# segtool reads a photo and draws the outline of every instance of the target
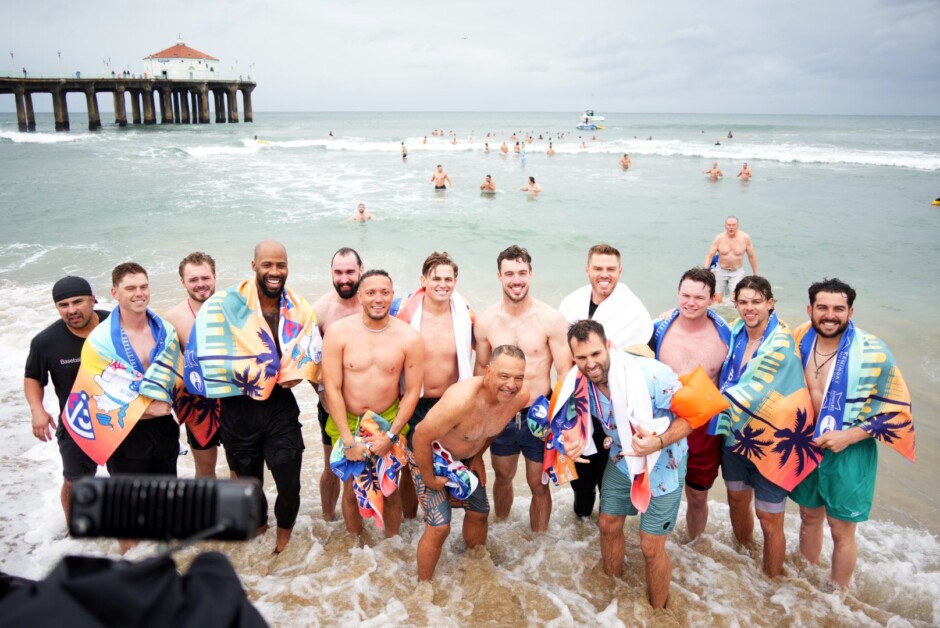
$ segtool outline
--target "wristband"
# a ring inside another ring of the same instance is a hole
[[[397,443],[399,441],[399,437],[397,435],[393,434],[391,430],[390,429],[384,432],[384,433],[389,440],[393,443]]]
[[[664,442],[661,436],[657,435],[658,440],[659,439],[661,446],[661,451],[664,450],[665,447]]]

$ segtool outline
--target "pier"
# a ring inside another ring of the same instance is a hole
[[[51,94],[56,131],[69,131],[70,125],[66,94],[70,92],[85,94],[89,130],[98,130],[101,126],[97,94],[112,93],[115,122],[118,127],[126,127],[129,121],[127,113],[127,98],[130,97],[131,110],[130,123],[135,124],[153,125],[158,123],[158,106],[160,124],[208,124],[210,120],[210,92],[215,123],[239,123],[238,104],[238,91],[242,94],[243,122],[253,122],[251,93],[257,84],[250,80],[187,80],[162,78],[116,77],[67,78],[61,77],[0,77],[0,94],[14,94],[19,131],[36,131],[36,125],[33,104],[33,94]]]

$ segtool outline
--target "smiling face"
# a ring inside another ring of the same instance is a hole
[[[819,336],[825,338],[832,338],[839,337],[847,328],[854,311],[848,304],[848,297],[844,293],[820,292],[816,294],[814,303],[806,308],[810,318],[812,326]]]
[[[686,279],[681,282],[678,292],[678,306],[680,311],[680,315],[689,320],[697,320],[707,315],[708,307],[712,299],[712,295],[708,285],[693,279]]]
[[[596,303],[600,303],[612,293],[619,281],[622,271],[620,260],[615,254],[592,254],[585,270],[591,284],[592,298]]]
[[[358,262],[355,253],[348,253],[348,254],[335,256],[331,265],[331,272],[333,287],[341,299],[346,300],[353,298],[358,292],[360,278],[363,271],[362,267]]]
[[[372,275],[361,281],[359,288],[359,298],[363,308],[363,314],[374,321],[381,321],[388,318],[389,312],[394,296],[393,286],[390,278],[382,275]]]
[[[184,265],[181,282],[188,294],[189,298],[198,303],[202,303],[215,293],[216,279],[215,275],[209,264],[191,264]]]
[[[76,296],[61,300],[55,303],[56,307],[61,318],[70,329],[78,331],[85,329],[91,321],[94,314],[94,297],[90,296]]]
[[[742,288],[735,301],[735,306],[744,323],[747,328],[762,332],[766,326],[775,303],[774,298],[766,299],[761,292],[748,288]]]
[[[421,286],[425,288],[427,298],[436,303],[444,303],[449,301],[454,291],[457,279],[455,275],[453,266],[446,264],[438,264],[431,269],[426,275],[421,277]]]
[[[112,296],[118,303],[122,311],[129,313],[145,313],[150,300],[150,289],[148,275],[141,273],[131,273],[123,276],[117,285],[112,288]]]
[[[283,291],[288,275],[288,264],[286,251],[282,245],[274,242],[265,242],[257,246],[255,258],[252,262],[252,269],[256,274],[256,280],[260,293],[269,298],[278,298]]]
[[[484,378],[484,387],[501,401],[507,401],[516,396],[523,385],[525,372],[526,360],[506,354],[502,354],[495,358],[491,363],[486,366]]]
[[[610,367],[610,357],[608,348],[603,340],[594,332],[588,334],[586,341],[582,342],[573,337],[569,344],[575,363],[580,372],[586,376],[593,384],[606,385],[608,380],[608,374]]]
[[[501,260],[498,276],[503,288],[504,295],[510,302],[517,303],[524,301],[528,295],[531,276],[531,269],[529,264],[519,259],[514,260],[508,259]]]

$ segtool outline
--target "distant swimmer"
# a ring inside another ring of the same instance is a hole
[[[714,145],[719,146],[721,145],[720,141],[718,140],[717,139]]]
[[[551,141],[550,143],[547,151],[547,155],[550,156],[551,156],[555,154],[555,149],[554,151]]]
[[[487,155],[490,151],[490,148],[488,142],[486,142],[484,146],[484,151]]]
[[[331,130],[328,135],[329,139],[333,139],[333,134]]]
[[[584,149],[588,149],[587,148],[586,142],[582,141],[580,148]]]
[[[622,159],[619,162],[623,170],[628,170],[632,164],[631,160],[628,154],[624,154]]]
[[[732,139],[733,137],[733,135],[731,131],[729,129],[728,135],[727,133],[727,138]]]
[[[436,191],[445,191],[448,185],[452,185],[451,179],[444,169],[442,165],[438,163],[436,171],[432,175],[430,180],[434,185]]]
[[[753,174],[746,161],[740,172],[736,176],[743,181],[749,181]]]
[[[451,143],[452,145],[456,145],[458,142],[457,138],[455,135],[452,139]]]
[[[408,154],[407,148],[403,141],[402,143],[401,141],[401,151],[402,157],[403,159],[407,158]]]
[[[731,294],[740,280],[744,278],[744,257],[746,253],[754,275],[759,275],[756,255],[750,236],[744,232],[739,230],[739,219],[734,216],[729,216],[725,223],[725,231],[716,236],[705,259],[704,266],[708,268],[715,253],[719,255],[718,266],[715,270],[716,282],[715,303],[722,303],[724,294]]]
[[[352,221],[361,222],[372,220],[374,216],[366,211],[366,207],[363,202],[358,205],[357,211],[351,218]]]
[[[413,437],[414,455],[417,467],[410,467],[424,512],[425,530],[418,544],[418,580],[431,580],[450,530],[452,501],[465,510],[462,527],[464,540],[468,549],[485,544],[490,508],[486,493],[483,455],[490,444],[518,416],[528,402],[530,394],[524,383],[526,366],[525,356],[519,348],[511,345],[500,345],[493,350],[481,375],[451,385],[417,428]],[[462,461],[468,478],[468,493],[459,501],[452,497],[453,489],[447,488],[447,478],[435,473],[434,456],[446,452],[453,461]]]
[[[521,152],[521,147],[520,142],[516,141],[516,142],[513,149],[516,154],[517,152],[517,154]]]
[[[495,193],[496,189],[496,183],[492,180],[491,175],[487,174],[483,183],[481,183],[480,188],[483,193]]]
[[[712,168],[708,170],[704,171],[704,173],[710,175],[711,181],[716,181],[724,175],[718,166],[718,162],[714,162]]]
[[[500,147],[500,152],[504,154],[508,154],[508,150],[509,150],[507,145],[504,141]]]
[[[511,135],[510,139],[514,141],[518,139],[518,137],[515,132]]]
[[[427,136],[424,136],[422,144],[427,144]]]
[[[542,191],[540,186],[536,182],[534,177],[529,176],[527,185],[519,190],[521,191],[528,192],[535,194],[539,193]]]

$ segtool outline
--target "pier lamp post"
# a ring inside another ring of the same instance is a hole
[[[11,70],[14,75],[16,73],[15,56],[13,51],[10,51],[11,63]]]
[[[60,78],[62,77],[64,73],[63,73],[61,57],[61,51],[57,51],[59,67],[60,71]]]

